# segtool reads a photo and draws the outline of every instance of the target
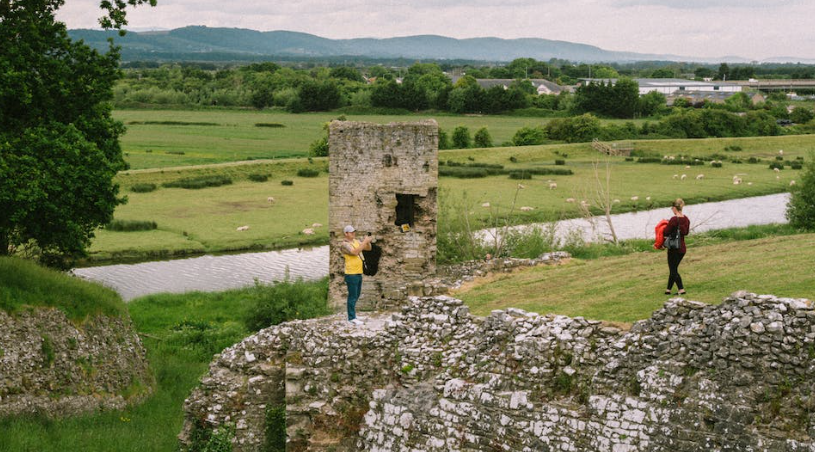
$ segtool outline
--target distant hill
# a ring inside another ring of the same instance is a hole
[[[657,60],[688,61],[688,57],[608,51],[594,46],[563,41],[533,38],[515,39],[486,38],[457,39],[433,35],[425,35],[380,39],[368,38],[346,39],[329,39],[305,33],[282,31],[261,32],[245,29],[191,26],[168,31],[130,32],[123,38],[114,32],[80,29],[68,31],[72,39],[81,39],[93,47],[102,50],[107,49],[107,39],[111,38],[122,47],[123,61],[143,60],[254,61],[265,57],[314,58],[357,57],[376,59],[405,58],[409,59],[466,60],[504,62],[521,57],[529,57],[544,61],[555,58],[579,62],[611,62]]]

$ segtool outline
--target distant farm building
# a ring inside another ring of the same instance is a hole
[[[544,79],[527,79],[537,91],[538,95],[558,94],[568,88],[548,80]],[[505,89],[507,89],[516,81],[513,79],[476,79],[476,81],[481,88],[488,89],[497,86],[501,86]],[[452,83],[454,84],[462,77],[460,76],[456,75],[451,77]]]

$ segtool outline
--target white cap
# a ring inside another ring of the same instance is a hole
[[[355,232],[355,228],[351,225],[348,225],[344,227],[344,233],[346,233]]]

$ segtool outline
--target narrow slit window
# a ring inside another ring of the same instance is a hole
[[[408,194],[396,194],[397,201],[395,225],[400,226],[407,224],[412,228],[414,225],[415,203],[416,195]]]

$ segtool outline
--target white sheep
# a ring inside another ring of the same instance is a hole
[[[271,197],[271,196],[267,198],[267,202],[270,204],[272,204],[276,202],[274,197]]]
[[[523,206],[519,208],[521,209],[519,210],[524,211],[530,211],[534,210],[534,208],[529,206]]]
[[[680,177],[680,180],[684,180],[688,177],[687,176],[686,174],[682,174]]]
[[[779,150],[778,153],[779,151],[779,155],[783,156],[784,152],[783,150]]]
[[[249,230],[249,226],[248,225],[244,225],[244,226],[239,227],[235,230],[240,231],[244,231]]]
[[[322,227],[322,224],[320,223],[313,223],[312,226],[312,228],[317,228]]]
[[[772,169],[775,171],[773,172],[779,173],[780,171],[780,169],[776,167]]]
[[[614,199],[612,202],[616,204],[616,203],[620,203],[621,201],[618,199]]]
[[[691,168],[688,164],[687,166],[686,164],[685,169],[690,169]]]
[[[704,178],[704,174],[699,174],[696,176],[696,180],[702,180]]]
[[[738,185],[742,183],[742,179],[740,178],[734,178],[733,180],[733,184],[736,185]]]
[[[590,206],[590,203],[585,200],[582,200],[580,203],[581,207],[583,207],[585,208]]]
[[[639,197],[637,196],[632,196],[630,199],[635,202],[639,200]]]
[[[482,204],[481,207],[488,208],[490,207],[490,203],[488,202],[486,202]]]
[[[646,201],[651,201],[651,197],[649,196],[647,196],[646,199]]]
[[[556,189],[557,187],[557,183],[553,182],[549,184],[549,189],[552,190]]]
[[[747,184],[748,186],[752,186],[753,184],[753,182],[748,182]]]
[[[314,230],[310,228],[305,228],[307,229],[302,230],[302,234],[307,235],[313,235],[315,234]]]
[[[795,180],[791,180],[789,184],[791,186],[797,185],[796,184]]]
[[[575,199],[573,198],[567,198],[565,201],[565,202],[570,203],[574,203],[575,201]]]
[[[516,188],[520,189],[524,189],[526,188],[525,185],[521,184],[518,184],[518,187]]]
[[[678,179],[679,177],[679,175],[678,174],[674,174],[673,177],[673,179]]]

